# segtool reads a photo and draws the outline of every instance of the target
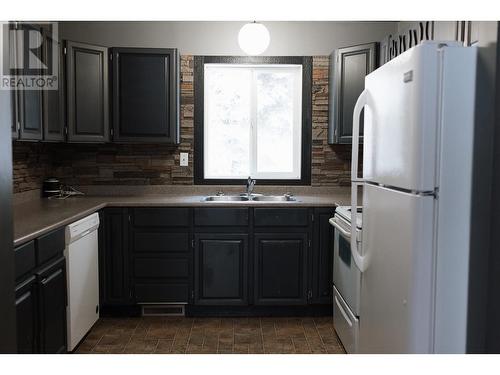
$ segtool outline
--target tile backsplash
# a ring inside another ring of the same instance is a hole
[[[193,173],[194,123],[193,56],[185,55],[181,57],[181,143],[177,146],[156,144],[152,145],[143,145],[103,144],[99,145],[87,144],[43,143],[13,142],[14,181],[14,192],[18,193],[31,190],[39,189],[44,178],[50,176],[59,177],[63,183],[71,185],[193,185]],[[328,116],[328,56],[314,56],[313,60],[312,115],[312,186],[347,186],[350,180],[350,145],[328,145],[327,140]],[[179,167],[179,152],[189,152],[189,167]]]

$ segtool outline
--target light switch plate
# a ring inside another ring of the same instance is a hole
[[[180,155],[180,166],[188,166],[188,163],[189,155],[190,154],[181,152]]]

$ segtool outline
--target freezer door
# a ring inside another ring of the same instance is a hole
[[[428,353],[432,351],[433,276],[434,198],[430,196],[420,196],[367,184],[364,191],[362,250],[367,260],[367,269],[362,273],[360,317],[360,353]]]
[[[363,169],[363,180],[415,191],[432,191],[435,187],[435,169],[438,113],[438,61],[439,63],[437,43],[424,43],[405,52],[368,75],[365,79],[365,89],[368,95],[365,107]]]

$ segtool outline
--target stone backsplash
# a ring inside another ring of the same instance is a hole
[[[43,143],[13,142],[14,188],[15,193],[39,189],[44,178],[50,176],[59,177],[64,184],[75,185],[193,185],[193,170],[194,124],[193,56],[181,56],[181,143],[177,146],[155,144],[143,145],[103,144],[99,145],[85,144],[55,144]],[[312,113],[312,186],[349,186],[350,176],[350,145],[328,145],[327,140],[328,114],[328,56],[314,56],[313,60]],[[189,152],[189,167],[179,167],[179,152]]]

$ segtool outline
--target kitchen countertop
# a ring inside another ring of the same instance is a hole
[[[14,204],[13,208],[14,216],[14,246],[18,246],[59,227],[69,224],[105,207],[331,207],[350,204],[350,189],[338,189],[327,194],[297,194],[293,196],[298,200],[287,202],[258,202],[254,201],[238,202],[206,202],[202,200],[205,195],[181,194],[160,194],[121,196],[95,196],[73,197],[62,200],[37,198]]]

